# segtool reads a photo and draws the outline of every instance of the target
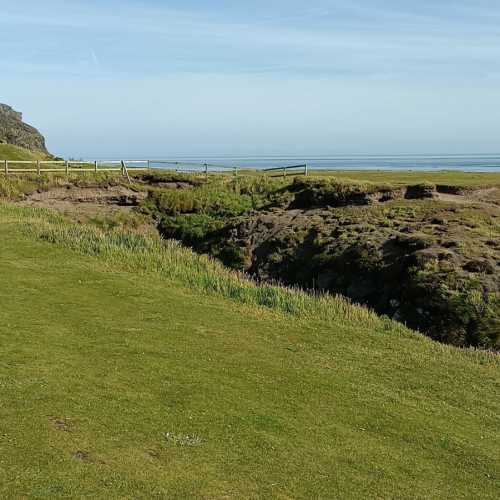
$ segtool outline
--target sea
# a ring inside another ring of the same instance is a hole
[[[299,157],[295,156],[203,156],[185,156],[159,161],[151,160],[151,166],[161,168],[201,168],[207,163],[210,170],[229,168],[252,169],[264,169],[307,164],[308,168],[314,170],[377,170],[406,171],[410,170],[421,171],[447,171],[490,172],[500,172],[500,154],[496,155],[352,155]]]

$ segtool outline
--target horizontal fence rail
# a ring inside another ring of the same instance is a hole
[[[178,173],[205,174],[207,177],[209,173],[232,173],[236,176],[238,172],[253,169],[209,163],[198,163],[173,160],[94,160],[90,161],[84,160],[0,160],[0,173],[7,175],[33,173],[40,175],[46,173],[58,173],[69,174],[109,172],[118,172],[130,179],[129,172],[140,171],[165,170],[173,170]],[[282,173],[286,177],[288,173],[295,175],[308,175],[308,166],[304,164],[290,166],[266,168],[260,171],[267,173]]]
[[[292,172],[292,174],[296,175],[301,173],[306,176],[308,175],[308,167],[306,163],[302,165],[298,165],[278,167],[275,167],[263,169],[264,172],[274,172],[278,173],[282,172],[283,176],[286,177],[288,172]]]
[[[50,160],[31,161],[23,160],[2,160],[0,163],[0,172],[7,175],[21,173],[35,173],[39,174],[46,173],[67,173],[74,172],[78,173],[93,172],[108,172],[112,171],[124,173],[124,170],[147,170],[150,168],[147,164],[144,166],[129,166],[130,164],[137,163],[142,164],[146,162],[129,161],[125,162],[121,160],[91,161],[70,160],[66,161]]]
[[[216,164],[208,163],[200,163],[188,162],[173,160],[150,160],[150,164],[154,166],[159,165],[171,166],[174,167],[176,172],[183,173],[221,173],[230,171],[236,174],[239,169],[236,167]]]

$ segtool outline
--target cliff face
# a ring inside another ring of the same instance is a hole
[[[40,152],[48,155],[44,138],[37,129],[23,122],[22,117],[22,113],[17,112],[9,106],[0,103],[0,144],[10,144],[21,147],[33,152]]]

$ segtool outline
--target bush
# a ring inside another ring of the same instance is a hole
[[[170,239],[174,239],[179,240],[190,246],[195,247],[202,243],[208,234],[221,228],[225,225],[222,220],[207,214],[192,214],[190,215],[179,215],[175,217],[167,216],[162,217],[158,225],[158,229],[163,238]]]

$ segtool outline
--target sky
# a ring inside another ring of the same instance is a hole
[[[42,131],[53,154],[78,158],[206,156],[231,155],[282,155],[302,157],[344,154],[489,154],[500,153],[500,2],[496,0],[254,0],[250,1],[208,0],[161,1],[149,0],[27,0],[18,2],[0,0],[0,100],[23,112],[26,120]]]

